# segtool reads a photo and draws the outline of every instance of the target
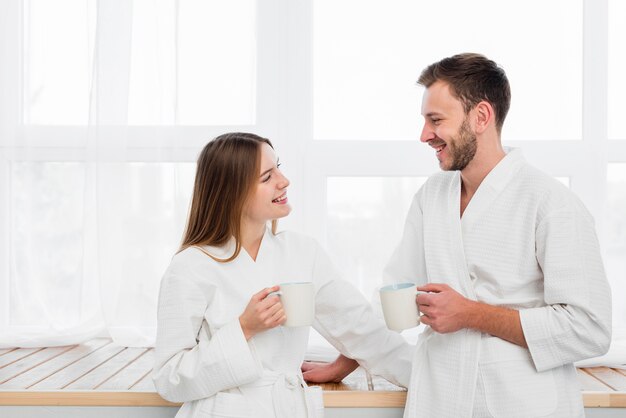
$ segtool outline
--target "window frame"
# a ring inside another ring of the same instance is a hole
[[[210,138],[228,131],[251,131],[271,138],[285,165],[285,172],[291,180],[290,197],[295,209],[283,226],[305,232],[325,245],[327,237],[326,217],[319,215],[327,213],[326,188],[327,178],[337,176],[429,176],[438,170],[431,151],[419,142],[419,119],[416,114],[415,141],[313,140],[313,1],[291,2],[269,0],[257,2],[257,66],[256,123],[252,125],[198,126],[109,126],[99,128],[100,138],[111,141],[121,137],[128,138],[124,155],[111,154],[105,158],[111,161],[163,161],[163,155],[167,155],[167,162],[195,162],[199,151]],[[554,177],[570,177],[570,187],[584,202],[596,220],[597,230],[602,243],[607,193],[606,188],[608,163],[626,163],[626,139],[608,139],[608,104],[608,0],[583,0],[583,86],[582,141],[508,141],[503,137],[504,145],[521,148],[528,161]],[[5,137],[16,137],[29,147],[12,147],[10,140],[0,138],[0,201],[8,202],[10,190],[10,174],[7,161],[84,161],[87,157],[88,127],[67,126],[19,125]],[[19,43],[7,42],[0,46],[0,61],[21,63],[15,66],[4,66],[0,71],[3,86],[12,86],[0,97],[5,109],[13,109],[13,113],[0,116],[12,120],[21,120],[22,101],[21,96],[23,61]],[[22,12],[19,2],[9,2],[2,6],[7,10],[0,28],[0,34],[7,39],[22,39]],[[0,205],[0,237],[0,246],[9,249],[10,229],[6,205]],[[5,275],[10,273],[9,260],[0,255]],[[159,132],[158,141],[154,139],[155,129]],[[416,88],[416,102],[421,99]]]

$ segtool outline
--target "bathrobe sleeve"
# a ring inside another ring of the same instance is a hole
[[[184,402],[209,397],[220,391],[248,383],[258,379],[262,373],[262,367],[245,339],[239,323],[238,318],[225,325],[211,336],[201,338],[200,333],[209,333],[203,325],[204,314],[214,291],[205,281],[194,280],[194,274],[190,271],[181,270],[175,273],[169,271],[162,279],[158,307],[157,335],[155,353],[156,359],[153,374],[153,379],[157,390],[164,399],[174,402]]]
[[[542,371],[587,358],[602,355],[608,350],[611,337],[611,294],[604,270],[592,217],[577,198],[566,199],[566,204],[552,210],[538,222],[536,230],[536,257],[544,275],[544,301],[548,306],[521,310],[520,317],[525,337],[537,371]]]
[[[313,274],[314,281],[318,286],[316,297],[316,318],[313,325],[316,330],[344,355],[355,360],[372,374],[381,376],[399,386],[408,387],[411,371],[411,364],[414,347],[409,345],[400,334],[388,330],[382,320],[375,315],[373,309],[358,289],[339,277],[328,256],[321,247],[317,246]]]
[[[414,197],[407,216],[402,236],[383,272],[383,285],[396,283],[411,282],[416,283],[416,285],[424,285],[428,283],[426,268],[423,225],[423,219],[421,203],[422,193],[422,188]]]

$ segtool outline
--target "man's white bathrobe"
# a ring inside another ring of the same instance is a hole
[[[387,329],[358,290],[339,277],[326,254],[314,240],[292,232],[285,232],[274,235],[266,229],[255,263],[243,249],[234,262],[218,263],[196,248],[189,248],[175,255],[162,280],[159,301],[155,367],[152,375],[158,392],[167,400],[184,403],[176,417],[271,417],[284,418],[319,417],[323,406],[320,392],[306,388],[300,369],[307,346],[309,327],[290,328],[281,326],[258,334],[248,341],[244,337],[238,319],[253,295],[266,287],[285,282],[313,282],[316,290],[314,328],[342,353],[357,360],[373,374],[380,375],[399,385],[408,386],[414,347],[408,345],[401,336]],[[229,257],[235,247],[233,241],[224,248],[202,247],[206,251],[220,258]]]
[[[407,218],[403,236],[385,271],[384,282],[445,283],[472,300],[519,310],[523,330],[529,349],[471,330],[440,334],[427,327],[418,340],[404,417],[468,418],[473,416],[514,417],[559,417],[568,418],[584,416],[581,395],[573,362],[606,353],[611,333],[611,295],[604,271],[592,218],[581,202],[564,186],[526,163],[519,150],[511,150],[483,181],[460,218],[461,172],[442,172],[432,176],[416,194]]]

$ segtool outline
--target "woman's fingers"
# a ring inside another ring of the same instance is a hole
[[[270,293],[278,291],[280,288],[278,285],[267,288],[265,288],[260,291],[254,295],[253,294],[252,300],[258,301],[262,301],[267,298],[267,297]]]
[[[282,308],[282,302],[281,304],[279,299],[277,302],[273,304],[266,308],[262,315],[263,320],[266,324],[270,324],[274,322],[275,320],[275,315],[280,311],[282,311],[284,316],[283,306]]]

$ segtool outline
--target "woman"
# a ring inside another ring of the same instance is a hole
[[[181,249],[174,257],[162,280],[159,301],[155,367],[153,377],[157,389],[163,398],[175,402],[184,402],[176,417],[319,417],[323,407],[321,392],[308,389],[300,370],[308,340],[309,327],[286,328],[280,326],[286,319],[279,297],[269,294],[280,289],[275,283],[294,281],[313,282],[315,289],[315,328],[346,356],[357,360],[372,373],[384,376],[397,384],[406,386],[409,380],[411,349],[400,336],[387,330],[357,290],[338,277],[327,256],[314,240],[291,232],[276,233],[276,220],[291,213],[286,193],[289,182],[279,169],[280,165],[269,140],[248,133],[230,133],[218,137],[208,143],[199,157],[190,213]],[[345,371],[338,373],[337,378],[343,377]]]

